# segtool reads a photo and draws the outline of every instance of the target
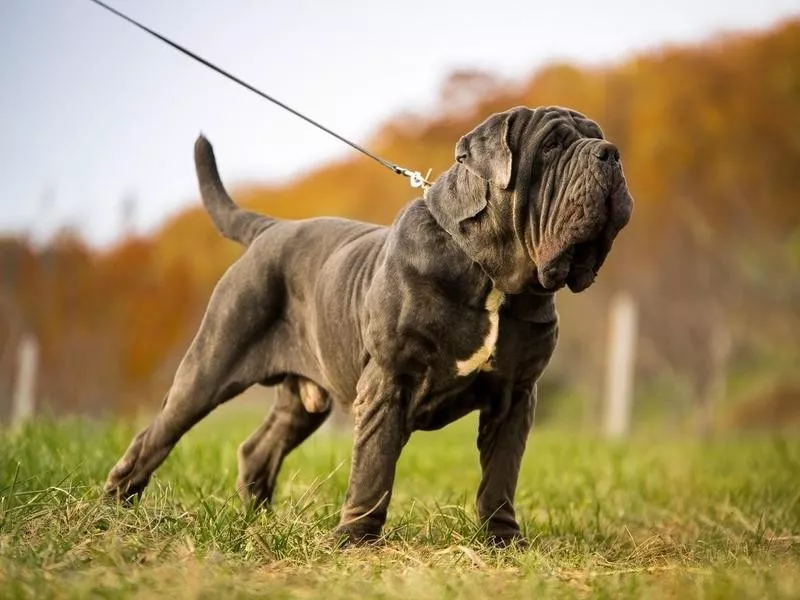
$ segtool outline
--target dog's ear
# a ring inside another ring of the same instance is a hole
[[[456,161],[462,164],[473,174],[504,190],[509,188],[511,181],[513,156],[508,141],[510,119],[513,113],[507,112],[494,114],[460,139],[456,145],[455,154]]]

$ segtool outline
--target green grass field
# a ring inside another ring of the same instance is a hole
[[[330,536],[346,486],[350,438],[323,431],[292,455],[285,465],[273,512],[243,512],[234,488],[236,446],[258,423],[262,415],[226,410],[191,431],[156,475],[141,503],[130,510],[100,501],[99,491],[107,471],[134,433],[134,425],[81,422],[39,423],[0,437],[0,597],[118,597],[421,598],[609,597],[800,598],[800,437],[737,437],[709,442],[639,439],[619,445],[541,428],[529,440],[516,505],[531,548],[497,551],[484,546],[472,506],[478,475],[474,417],[439,432],[414,435],[402,458],[383,547],[370,549],[335,549]]]

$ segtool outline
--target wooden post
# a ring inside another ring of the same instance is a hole
[[[726,395],[727,373],[727,366],[732,348],[732,338],[726,324],[719,315],[713,323],[709,337],[708,350],[710,356],[709,365],[709,372],[706,377],[707,382],[699,399],[701,404],[699,431],[700,435],[707,438],[714,432],[714,411],[724,400]]]
[[[605,433],[607,437],[616,438],[623,437],[629,433],[634,380],[635,352],[637,333],[637,305],[629,294],[621,293],[613,298],[610,310],[610,324],[605,402]]]
[[[35,389],[38,367],[38,343],[34,335],[24,334],[20,342],[18,350],[17,376],[14,384],[12,413],[11,420],[12,427],[18,426],[32,417],[35,410]]]

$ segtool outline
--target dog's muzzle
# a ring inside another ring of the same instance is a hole
[[[591,202],[602,203],[602,218],[585,229],[586,233],[580,238],[563,240],[548,253],[544,251],[539,255],[538,276],[540,285],[547,290],[555,291],[567,285],[572,292],[581,292],[593,283],[607,255],[616,236],[629,220],[632,209],[632,202],[619,163],[619,152],[613,144],[603,141],[591,147],[589,168],[593,171],[592,175],[598,182]]]

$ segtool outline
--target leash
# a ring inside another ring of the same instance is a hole
[[[265,99],[273,103],[341,141],[395,173],[407,177],[412,188],[422,188],[424,195],[432,184],[427,178],[430,174],[430,169],[424,178],[419,171],[412,171],[384,159],[374,154],[363,147],[349,140],[259,89],[164,36],[99,0],[89,0],[92,2],[154,37],[203,65]]]

